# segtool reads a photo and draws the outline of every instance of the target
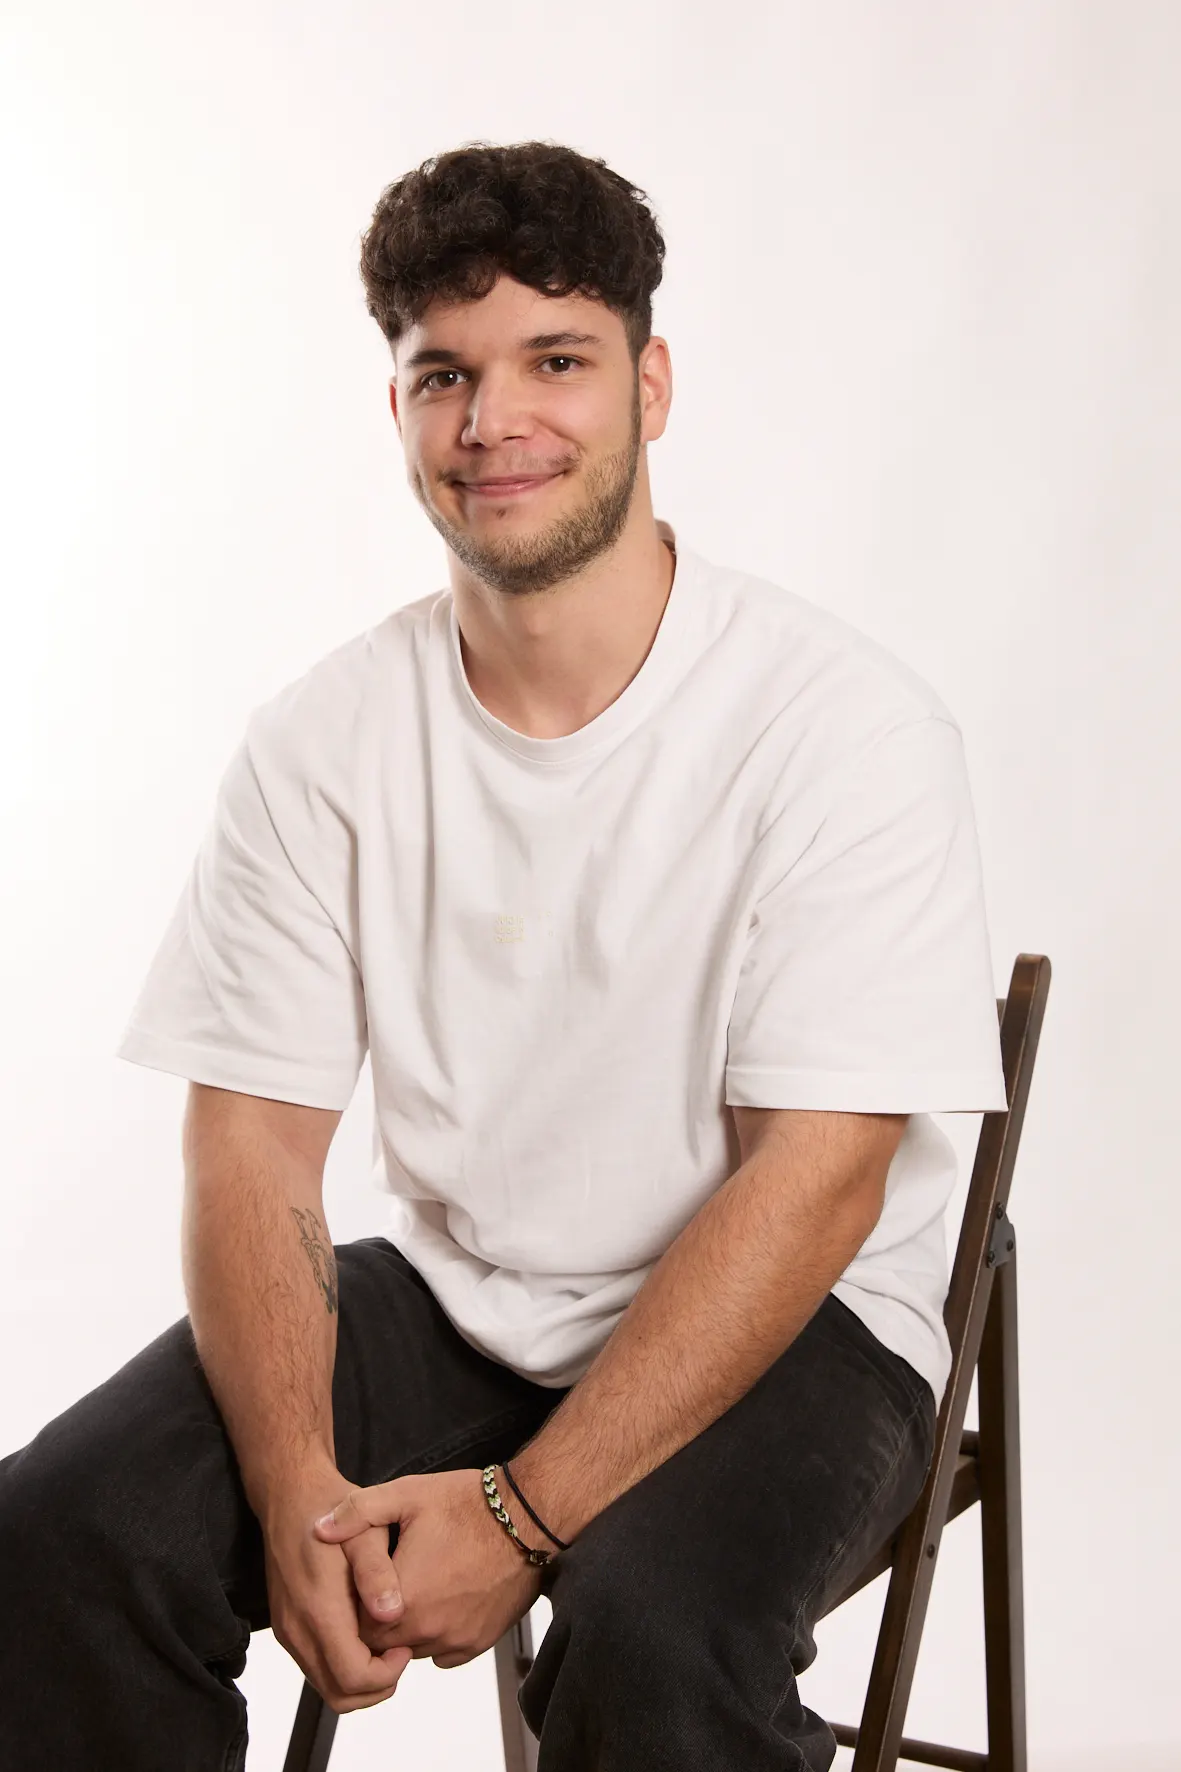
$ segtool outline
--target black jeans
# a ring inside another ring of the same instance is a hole
[[[816,1655],[811,1628],[826,1606],[911,1508],[923,1484],[933,1445],[934,1403],[930,1387],[831,1294],[795,1341],[732,1408],[602,1511],[541,1575],[554,1612],[518,1701],[539,1743],[539,1772],[818,1772],[831,1766],[836,1746],[825,1721],[800,1703],[795,1678]],[[4,1772],[236,1772],[246,1764],[246,1701],[237,1688],[251,1631],[269,1626],[262,1537],[185,1316],[0,1463],[0,1769]],[[348,1480],[366,1485],[406,1474],[474,1467],[511,1458],[567,1393],[524,1380],[462,1339],[412,1265],[383,1237],[338,1244],[339,1316],[333,1399],[337,1460]]]

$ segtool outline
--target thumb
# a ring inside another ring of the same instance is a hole
[[[401,1478],[387,1483],[353,1489],[335,1508],[314,1522],[314,1529],[318,1537],[327,1542],[341,1542],[377,1525],[389,1524],[399,1519],[404,1507],[398,1493]]]
[[[362,1534],[341,1547],[350,1564],[356,1593],[367,1609],[379,1623],[393,1623],[400,1617],[403,1606],[399,1573],[387,1547],[388,1534],[380,1527],[373,1531]]]

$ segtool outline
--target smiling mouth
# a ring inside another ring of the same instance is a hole
[[[507,480],[495,480],[478,482],[470,481],[462,481],[458,483],[465,492],[489,498],[520,495],[549,484],[556,478],[561,477],[559,473],[541,476],[530,476]]]

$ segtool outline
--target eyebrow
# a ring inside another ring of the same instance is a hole
[[[603,347],[605,341],[594,335],[572,331],[560,331],[549,333],[540,333],[519,341],[518,348],[521,353],[530,353],[540,350],[550,350],[564,345]],[[461,361],[464,353],[440,347],[428,347],[415,352],[405,360],[404,366],[408,371],[430,363],[449,364]]]

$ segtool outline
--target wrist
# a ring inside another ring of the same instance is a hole
[[[286,1516],[301,1510],[322,1512],[325,1506],[336,1506],[351,1485],[339,1469],[332,1454],[324,1447],[289,1462],[258,1467],[242,1472],[243,1482],[251,1508],[263,1525],[276,1516]]]
[[[481,1468],[481,1475],[484,1503],[490,1516],[489,1525],[505,1541],[506,1551],[533,1574],[540,1574],[546,1563],[558,1554],[559,1548],[535,1523],[511,1487],[502,1463]]]
[[[533,1534],[533,1541],[541,1548],[548,1548],[555,1554],[570,1543],[578,1534],[573,1522],[563,1520],[553,1498],[551,1485],[546,1482],[543,1473],[533,1467],[524,1452],[510,1459],[511,1471],[499,1466],[503,1475],[501,1495],[522,1535]]]

